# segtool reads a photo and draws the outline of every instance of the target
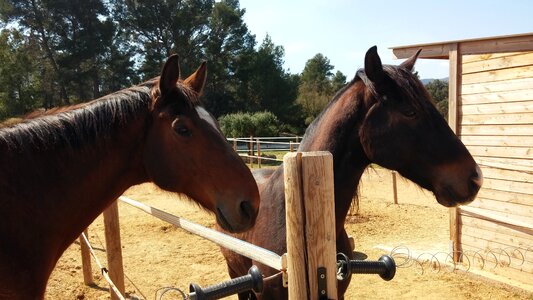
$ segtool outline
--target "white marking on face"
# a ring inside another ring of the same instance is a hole
[[[205,120],[207,122],[218,132],[220,132],[216,124],[216,122],[209,112],[202,107],[200,106],[196,106],[196,110],[201,119]]]

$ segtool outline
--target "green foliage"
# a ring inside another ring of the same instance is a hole
[[[240,112],[238,113],[228,114],[220,117],[219,120],[220,126],[222,131],[226,137],[240,137],[253,135],[254,127],[252,122],[250,113],[244,113]]]
[[[143,79],[147,79],[158,76],[165,58],[174,53],[179,53],[181,60],[181,66],[183,73],[187,74],[191,73],[198,62],[206,57],[202,55],[202,47],[209,35],[208,21],[214,5],[214,0],[177,1],[155,0],[117,0],[112,4],[113,18],[133,42],[134,47],[142,59],[140,74]]]
[[[122,44],[125,40],[116,22],[112,21],[111,11],[103,0],[88,0],[54,1],[36,0],[30,1],[6,0],[0,7],[0,17],[7,24],[12,24],[23,32],[28,44],[35,45],[34,59],[39,62],[39,67],[41,75],[36,84],[43,98],[41,102],[44,108],[90,100],[132,84],[136,77],[132,72],[133,63],[130,59],[131,53],[127,51],[128,47]]]
[[[306,119],[312,119],[328,101],[332,94],[344,84],[346,79],[342,73],[332,74],[333,68],[326,57],[320,54],[313,58],[302,74],[291,74],[283,68],[284,49],[267,36],[259,46],[243,20],[245,10],[240,8],[239,0],[118,0],[114,1],[94,0],[49,1],[45,0],[2,0],[0,4],[0,90],[0,120],[39,108],[47,108],[87,101],[157,76],[165,60],[170,54],[177,53],[181,56],[181,69],[184,76],[192,73],[202,60],[208,60],[208,76],[203,98],[206,108],[217,116],[239,111],[255,112],[270,111],[276,118],[276,122],[258,113],[254,122],[267,124],[254,128],[254,135],[264,129],[270,132],[289,131],[299,134],[303,131]],[[299,93],[310,100],[296,102]],[[246,119],[241,119],[241,127],[250,128]],[[269,124],[283,123],[274,130]]]
[[[205,42],[205,57],[209,63],[209,72],[204,99],[208,109],[216,116],[218,116],[248,108],[246,94],[242,92],[242,87],[247,85],[250,80],[250,67],[255,51],[255,36],[252,36],[243,20],[244,9],[240,9],[238,1],[234,0],[223,0],[214,4],[213,9],[208,19],[208,36]]]
[[[448,120],[449,106],[448,99],[446,99],[436,103],[437,110],[438,110],[443,117],[447,120]]]
[[[0,70],[0,120],[13,116],[22,115],[35,108],[38,104],[37,99],[39,98],[38,85],[39,71],[33,58],[32,47],[19,31],[14,29],[10,30],[4,30],[0,32]]]
[[[302,73],[301,78],[302,83],[311,83],[314,85],[314,89],[319,93],[329,93],[330,89],[330,80],[333,74],[332,71],[334,67],[330,63],[329,59],[322,54],[319,53],[309,60],[308,60]]]
[[[433,80],[428,83],[425,86],[435,103],[438,110],[445,119],[449,118],[448,117],[448,82],[440,80]]]
[[[228,114],[219,118],[219,122],[223,133],[228,137],[237,137],[260,136],[277,136],[279,133],[281,128],[281,124],[275,115],[270,112],[264,111],[265,112],[247,113],[241,113],[243,112]]]
[[[306,65],[302,73],[298,90],[298,94],[297,103],[301,106],[305,116],[305,124],[308,125],[313,121],[324,108],[336,92],[346,84],[346,77],[339,71],[337,71],[334,77],[332,72],[333,68],[328,58],[319,53],[311,59],[307,61]]]
[[[298,78],[291,75],[283,70],[283,63],[284,49],[280,46],[276,46],[272,41],[268,34],[265,39],[256,52],[247,63],[247,67],[240,68],[239,76],[245,84],[241,84],[238,91],[240,99],[246,99],[242,106],[246,111],[255,111],[266,110],[271,112],[277,116],[281,122],[295,126],[300,126],[302,122],[301,118],[300,107],[294,102],[297,96]]]
[[[347,78],[346,77],[342,72],[338,71],[337,71],[332,79],[331,84],[332,91],[335,93],[345,86],[347,82]]]
[[[428,91],[436,103],[440,102],[444,100],[448,99],[448,82],[440,80],[436,79],[438,80],[433,80],[426,84],[425,86]]]
[[[266,111],[261,112],[257,112],[251,115],[252,121],[253,125],[254,123],[255,129],[254,136],[259,136],[263,137],[268,136],[275,136],[279,135],[280,129],[280,123],[277,117],[273,113]]]

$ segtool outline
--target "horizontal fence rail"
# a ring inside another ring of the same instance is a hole
[[[270,152],[292,152],[298,149],[302,137],[298,136],[290,137],[252,137],[227,138],[228,142],[233,143],[233,148],[245,161],[251,165],[255,162],[261,168],[261,162],[283,162],[283,159],[270,157],[263,154]]]
[[[284,270],[283,258],[277,254],[273,252],[238,239],[205,227],[177,216],[168,213],[158,209],[139,202],[124,196],[120,196],[119,200],[167,222],[185,230],[215,243],[234,252],[247,257],[251,259],[280,271]]]
[[[251,137],[252,139],[267,140],[292,140],[299,141],[304,137],[300,136],[289,136],[285,137]],[[249,141],[250,139],[250,137],[240,137],[238,138],[228,138],[228,140],[236,140]]]
[[[335,299],[337,295],[336,287],[337,283],[337,269],[335,247],[335,234],[331,232],[334,228],[333,187],[333,167],[331,154],[326,152],[316,152],[298,153],[294,152],[285,155],[285,161],[293,175],[284,177],[285,187],[285,194],[289,203],[293,203],[295,209],[285,210],[293,213],[288,219],[288,224],[298,224],[297,228],[303,229],[302,233],[313,231],[314,240],[306,236],[307,244],[303,247],[288,247],[288,253],[281,256],[271,251],[203,226],[134,200],[120,195],[119,200],[142,211],[236,253],[248,257],[256,262],[270,267],[281,272],[284,286],[291,282],[287,287],[300,287],[289,292],[289,300],[298,299],[318,300],[324,297]],[[287,235],[288,241],[296,240],[300,241],[303,235],[293,230],[291,235]],[[221,292],[219,288],[228,282],[223,282],[204,289],[215,292]],[[321,207],[318,211],[304,208],[303,202],[313,203],[312,207]],[[120,239],[120,234],[108,235],[106,222],[106,239]],[[316,184],[316,178],[320,178],[320,184]],[[118,230],[118,226],[113,226],[113,230]],[[121,253],[120,246],[116,251]],[[111,254],[107,251],[108,259]],[[114,217],[118,220],[118,213]],[[225,287],[223,293],[228,292]],[[287,267],[290,262],[292,267]],[[295,204],[297,199],[299,204]]]
[[[260,160],[271,161],[283,162],[283,160],[282,159],[278,159],[265,157],[260,157]],[[244,154],[240,154],[241,157],[248,158],[258,158],[258,156],[253,156]]]

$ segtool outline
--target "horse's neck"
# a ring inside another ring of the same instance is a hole
[[[27,235],[22,227],[33,227],[32,235],[46,235],[50,244],[55,244],[55,251],[62,252],[91,221],[126,189],[130,186],[143,181],[144,171],[142,167],[139,147],[147,120],[145,116],[139,116],[129,121],[129,123],[107,138],[104,144],[99,138],[89,144],[78,147],[70,147],[60,143],[49,145],[43,150],[34,145],[29,145],[20,153],[6,152],[4,158],[0,160],[2,167],[0,178],[0,203],[10,212],[7,218],[11,218],[11,234],[16,233],[22,236]],[[0,229],[0,239],[7,233]],[[15,228],[16,224],[23,224],[21,228]],[[32,239],[21,238],[21,241],[28,241]],[[105,135],[100,131],[97,135]]]
[[[63,141],[50,143],[45,147],[29,143],[23,147],[19,147],[24,139],[25,135],[10,146],[6,142],[11,132],[5,130],[0,133],[0,208],[0,245],[9,245],[9,247],[0,247],[0,299],[3,292],[12,292],[22,299],[33,299],[43,297],[47,280],[61,254],[100,213],[129,186],[143,181],[144,170],[140,164],[141,158],[140,150],[147,116],[137,116],[107,139],[104,145],[100,144],[102,132],[95,134],[97,139],[84,146],[66,146]],[[54,138],[53,134],[48,135],[43,131],[41,135],[44,141]],[[75,138],[69,134],[66,138]],[[25,290],[29,286],[33,289]]]
[[[349,89],[334,102],[316,119],[307,131],[300,148],[299,151],[329,151],[333,154],[334,176],[335,204],[337,231],[338,233],[343,227],[344,221],[348,212],[353,198],[356,194],[359,181],[366,167],[370,163],[363,150],[358,134],[361,123],[364,116],[364,108],[361,102],[362,96],[354,94],[352,86],[352,90]]]

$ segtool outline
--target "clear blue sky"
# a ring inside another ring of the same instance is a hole
[[[383,62],[387,64],[396,64],[401,61],[393,60],[390,47],[415,44],[533,32],[533,0],[481,0],[401,1],[367,0],[240,0],[241,7],[246,9],[244,20],[252,34],[256,34],[256,39],[260,45],[268,32],[275,44],[285,47],[285,69],[289,69],[291,73],[301,73],[307,60],[319,52],[329,58],[332,65],[351,79],[358,68],[362,67],[365,52],[370,47],[376,44]],[[415,67],[422,78],[442,78],[448,76],[448,60],[420,60]]]

